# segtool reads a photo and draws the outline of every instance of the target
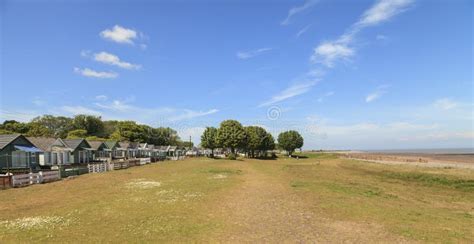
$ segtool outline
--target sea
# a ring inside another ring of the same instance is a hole
[[[474,148],[438,148],[434,149],[397,149],[375,150],[361,150],[365,152],[378,153],[403,153],[424,154],[474,154]]]

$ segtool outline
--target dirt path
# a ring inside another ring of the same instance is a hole
[[[330,220],[317,216],[314,212],[310,211],[311,203],[306,203],[286,184],[276,177],[268,175],[257,170],[250,164],[245,164],[243,171],[243,181],[240,186],[224,198],[217,208],[217,214],[224,217],[229,226],[224,233],[217,233],[216,241],[223,242],[264,242],[268,243],[295,242],[334,242],[341,243],[366,242],[370,240],[381,242],[404,242],[402,238],[395,237],[385,231],[379,226],[366,223],[362,224],[351,222]]]

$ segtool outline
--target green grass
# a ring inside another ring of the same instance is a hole
[[[405,166],[393,166],[338,159],[336,154],[308,153],[306,158],[297,159],[284,157],[274,160],[257,160],[245,159],[238,161],[198,158],[181,161],[160,163],[100,174],[87,174],[74,179],[22,188],[0,191],[0,243],[35,242],[212,242],[214,233],[224,233],[236,223],[225,214],[214,210],[237,188],[244,182],[243,177],[254,175],[266,175],[257,182],[283,185],[287,191],[277,194],[295,194],[291,201],[300,201],[305,211],[313,212],[319,218],[312,221],[329,221],[360,224],[373,223],[389,233],[412,241],[452,243],[472,243],[474,239],[472,228],[474,224],[474,172],[469,170],[420,168]]]
[[[286,178],[290,187],[314,204],[315,211],[323,213],[327,217],[344,221],[351,221],[374,222],[382,225],[391,232],[409,239],[420,241],[453,243],[462,242],[472,242],[474,238],[472,230],[474,209],[472,204],[474,200],[473,188],[474,172],[468,170],[438,169],[422,169],[406,166],[394,166],[357,162],[333,158],[322,160],[320,164],[314,164],[314,157],[309,159],[285,161],[280,168],[280,172],[272,172],[282,179]]]

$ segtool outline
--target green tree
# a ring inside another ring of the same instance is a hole
[[[82,129],[76,129],[78,130],[73,130],[68,132],[67,139],[73,139],[86,138],[87,136],[87,131]]]
[[[29,128],[28,132],[26,134],[27,136],[38,137],[49,137],[53,136],[53,132],[46,127],[39,123],[35,122],[31,122],[28,124]]]
[[[276,149],[275,148],[275,141],[273,137],[270,133],[267,132],[263,140],[262,144],[264,152],[265,152],[265,156],[267,156],[267,151]]]
[[[45,115],[34,118],[31,122],[31,123],[35,123],[47,128],[51,133],[51,136],[56,137],[63,138],[67,137],[68,132],[73,129],[73,119],[67,117],[61,116]]]
[[[29,127],[27,123],[24,123],[13,120],[7,120],[3,122],[3,129],[9,131],[16,133],[26,134],[29,131]]]
[[[201,146],[203,147],[211,150],[211,157],[214,157],[214,149],[218,147],[217,138],[217,132],[218,132],[217,128],[213,127],[207,127],[203,133],[201,137]]]
[[[247,139],[246,148],[251,157],[255,157],[255,152],[257,151],[261,151],[265,150],[264,145],[264,141],[267,134],[266,130],[264,128],[257,126],[247,126],[249,127],[245,127],[245,130],[248,138]]]
[[[289,131],[283,132],[279,134],[278,139],[278,143],[281,148],[287,151],[289,156],[291,156],[295,149],[300,148],[303,146],[304,141],[302,136],[296,131],[291,130]]]
[[[73,120],[73,126],[75,130],[79,129],[86,130],[88,135],[95,136],[102,136],[101,133],[102,135],[104,129],[104,125],[102,121],[100,116],[84,115],[76,115]]]
[[[115,132],[111,134],[110,138],[115,140],[122,141],[140,142],[144,142],[146,141],[146,137],[144,132],[144,128],[133,121],[120,121],[117,125]]]
[[[230,148],[233,157],[235,157],[235,148],[241,148],[245,147],[245,144],[247,139],[247,135],[243,126],[238,121],[234,120],[226,120],[221,123],[219,128],[217,132],[217,140],[218,144],[225,148]]]

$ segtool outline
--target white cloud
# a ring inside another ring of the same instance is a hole
[[[105,52],[101,52],[99,53],[95,53],[94,55],[94,59],[95,61],[111,65],[117,66],[121,68],[128,69],[139,69],[142,67],[139,65],[130,63],[123,61],[117,56],[113,54]]]
[[[302,83],[293,85],[287,88],[271,98],[271,99],[260,104],[259,107],[262,107],[271,105],[288,99],[305,93],[309,91],[317,82],[315,81],[311,81],[313,82]]]
[[[458,107],[458,103],[448,98],[441,98],[443,99],[439,99],[434,102],[434,106],[439,109],[445,110],[449,110]]]
[[[332,91],[331,91],[329,92],[328,92],[323,95],[319,97],[317,101],[320,102],[321,102],[326,98],[334,95],[336,93]]]
[[[65,112],[74,115],[83,114],[100,116],[101,114],[101,112],[88,108],[81,106],[62,106],[60,109]]]
[[[380,34],[378,34],[377,36],[376,34],[376,39],[381,41],[389,39],[388,38],[388,37],[384,35]]]
[[[236,56],[240,59],[247,59],[255,57],[262,54],[262,53],[267,52],[272,50],[272,48],[261,48],[259,49],[247,51],[241,51],[237,52]]]
[[[46,101],[45,101],[39,97],[34,97],[32,101],[33,104],[37,106],[41,106],[46,104]]]
[[[307,31],[310,27],[312,25],[308,25],[306,26],[297,32],[296,37],[297,38],[298,38],[302,35],[307,32]]]
[[[181,121],[204,116],[216,113],[220,110],[216,109],[211,109],[207,111],[198,111],[187,109],[182,109],[166,107],[150,108],[145,107],[141,107],[130,104],[130,101],[135,100],[132,98],[128,98],[130,99],[120,100],[116,99],[106,103],[93,103],[96,107],[104,111],[104,116],[111,117],[118,119],[127,119],[138,120],[146,122],[150,122],[151,121],[156,122],[160,120],[171,122]]]
[[[303,5],[299,6],[292,7],[288,12],[288,14],[286,18],[279,24],[283,25],[287,25],[290,23],[290,19],[295,15],[307,10],[313,6],[319,1],[317,0],[307,0]]]
[[[373,92],[367,95],[365,99],[366,102],[369,103],[378,99],[387,92],[386,90],[388,86],[380,86]]]
[[[335,41],[327,41],[323,42],[315,48],[311,58],[312,61],[316,63],[320,63],[328,67],[333,67],[335,63],[340,60],[346,60],[355,54],[354,48],[350,47],[355,36],[364,28],[378,24],[388,20],[407,9],[413,1],[411,0],[380,0],[372,6],[372,7],[365,11],[358,21],[353,25]]]
[[[407,9],[413,2],[413,0],[380,0],[369,9],[365,11],[361,18],[356,24],[356,26],[361,27],[376,25],[383,22],[390,20],[391,18]]]
[[[134,43],[134,39],[136,39],[138,35],[137,36],[137,31],[136,31],[132,29],[128,29],[118,25],[116,25],[111,29],[107,29],[101,32],[100,35],[102,38],[119,43],[135,44]]]
[[[200,117],[216,113],[220,110],[216,109],[212,109],[207,111],[195,111],[186,109],[180,114],[169,118],[170,121],[177,121],[190,119],[198,117]]]
[[[347,60],[354,55],[354,50],[346,44],[339,41],[334,42],[325,42],[316,47],[312,56],[311,57],[311,61],[315,63],[320,63],[328,67],[333,67],[335,62],[340,59]]]
[[[205,127],[195,126],[197,127],[191,127],[177,128],[177,131],[180,137],[183,141],[189,141],[189,137],[191,136],[192,141],[196,147],[200,143],[200,139],[205,129]]]
[[[75,67],[74,70],[74,72],[79,74],[83,76],[96,78],[113,79],[118,77],[118,74],[114,72],[101,72],[97,71],[87,68],[82,69],[80,68]]]
[[[105,95],[97,95],[95,98],[96,100],[101,101],[105,101],[109,98]]]
[[[15,120],[21,122],[28,122],[32,119],[42,114],[37,111],[31,110],[27,110],[15,109],[12,111],[0,109],[0,121],[11,120]]]

